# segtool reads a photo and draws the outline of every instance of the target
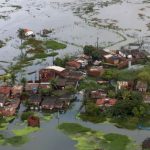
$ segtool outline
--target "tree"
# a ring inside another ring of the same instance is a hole
[[[111,110],[112,111],[112,115],[116,117],[120,117],[124,118],[128,116],[133,116],[134,114],[138,114],[137,110],[136,109],[137,107],[138,111],[141,109],[141,114],[143,110],[141,106],[142,106],[143,102],[143,99],[141,94],[137,92],[133,92],[121,91],[119,95],[118,100],[116,104],[116,105],[113,106]]]
[[[108,69],[107,71],[106,69],[102,77],[107,80],[117,79],[118,77],[118,71],[115,69]]]
[[[97,49],[91,45],[86,45],[85,47],[84,45],[83,51],[84,49],[84,54],[91,56],[93,51],[95,51]]]
[[[12,85],[14,85],[16,81],[16,76],[13,72],[11,75],[11,81]]]
[[[138,74],[138,79],[144,82],[150,83],[150,76],[148,71],[145,70],[141,72]]]
[[[25,87],[27,82],[26,78],[23,77],[21,80],[21,82],[23,86],[23,91],[25,91]]]

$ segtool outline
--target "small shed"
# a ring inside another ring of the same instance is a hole
[[[40,121],[39,117],[35,116],[29,116],[27,122],[28,122],[28,126],[35,127],[40,127]]]

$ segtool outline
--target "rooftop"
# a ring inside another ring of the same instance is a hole
[[[47,69],[54,70],[60,72],[64,71],[65,69],[65,68],[58,66],[49,66],[44,69]]]

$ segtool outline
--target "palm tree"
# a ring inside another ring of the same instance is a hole
[[[11,84],[14,85],[17,80],[16,81],[16,76],[13,72],[11,75]]]
[[[54,79],[53,78],[50,82],[50,86],[53,88],[51,89],[57,89],[57,78]]]
[[[23,91],[25,91],[25,88],[27,81],[25,77],[24,76],[21,80],[21,82],[23,86]]]

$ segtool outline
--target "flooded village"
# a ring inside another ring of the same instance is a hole
[[[4,0],[0,5],[0,110],[0,150],[21,150],[31,149],[57,150],[59,149],[66,150],[150,150],[150,61],[149,13],[150,5],[148,1],[140,0],[110,0],[90,1],[58,0],[54,1],[42,0],[28,0],[24,2],[21,0]]]

